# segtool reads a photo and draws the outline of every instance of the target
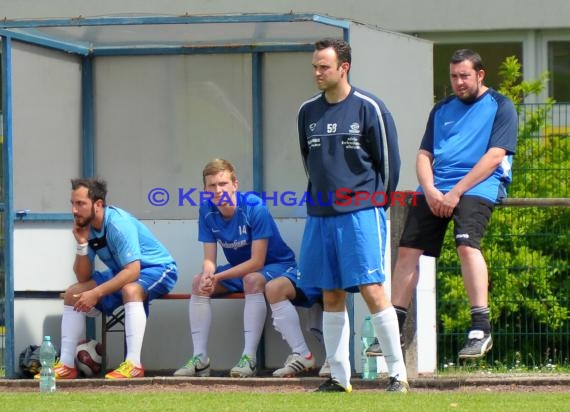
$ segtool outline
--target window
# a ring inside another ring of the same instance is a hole
[[[548,42],[548,69],[550,73],[549,92],[549,96],[553,98],[558,102],[570,102],[570,41]]]

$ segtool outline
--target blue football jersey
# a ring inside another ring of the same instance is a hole
[[[477,196],[495,202],[506,196],[506,187],[512,178],[512,156],[515,152],[518,132],[518,118],[513,104],[509,99],[492,89],[488,90],[474,102],[466,103],[453,96],[441,101],[432,109],[420,148],[433,154],[434,183],[436,188],[444,193],[449,191],[468,173],[491,147],[505,148],[506,154],[502,162],[488,178],[468,190],[464,195]]]
[[[139,259],[141,265],[141,269],[152,266],[163,265],[174,263],[174,259],[169,252],[144,224],[127,212],[117,207],[107,206],[105,210],[103,227],[100,232],[91,227],[89,238],[90,247],[88,253],[90,261],[93,262],[96,256],[115,274],[122,270],[125,265]]]
[[[353,197],[360,191],[371,195],[383,192],[389,197],[399,182],[400,160],[396,128],[392,116],[382,101],[368,92],[352,87],[348,96],[340,102],[332,104],[327,102],[323,93],[313,97],[302,104],[298,114],[298,133],[302,157],[308,176],[307,192],[312,202],[307,202],[307,213],[312,216],[330,216],[378,206],[371,199],[355,201],[346,201],[346,196]],[[387,201],[385,208],[390,205]]]
[[[235,266],[251,258],[251,248],[253,240],[268,239],[268,246],[265,264],[285,262],[291,262],[295,260],[294,252],[289,248],[282,238],[275,222],[268,208],[260,198],[251,193],[237,193],[237,206],[231,219],[225,219],[211,200],[206,200],[199,210],[199,228],[198,241],[206,243],[217,243],[221,246],[228,263]]]

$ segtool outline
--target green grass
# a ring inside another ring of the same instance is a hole
[[[448,374],[481,373],[490,374],[498,376],[502,374],[526,374],[530,373],[538,375],[542,375],[566,373],[570,373],[570,365],[567,359],[563,362],[558,364],[550,362],[543,364],[526,365],[518,360],[510,363],[504,362],[497,360],[491,363],[484,359],[470,360],[466,361],[460,364],[448,363],[444,364],[442,368],[438,371],[439,376],[444,376]]]
[[[0,404],[3,411],[82,411],[118,411],[122,410],[155,411],[270,411],[403,411],[407,412],[414,411],[498,411],[568,411],[570,407],[570,393],[520,393],[485,393],[479,392],[469,393],[429,392],[402,394],[375,393],[327,394],[303,393],[210,393],[176,392],[143,393],[139,392],[119,393],[109,393],[65,392],[61,391],[54,394],[24,393],[0,393]]]

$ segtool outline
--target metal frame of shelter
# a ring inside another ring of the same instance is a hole
[[[19,220],[42,221],[71,221],[71,215],[66,213],[34,213],[14,210],[13,195],[13,140],[12,49],[14,41],[26,43],[79,56],[81,60],[81,140],[82,154],[81,169],[84,176],[93,176],[94,168],[93,60],[100,56],[172,55],[234,53],[250,53],[252,62],[253,142],[253,190],[260,190],[263,186],[262,144],[263,140],[261,123],[263,106],[261,84],[262,53],[273,52],[311,51],[315,40],[324,37],[335,37],[349,40],[349,22],[316,14],[288,14],[282,15],[261,14],[241,15],[191,16],[123,16],[113,17],[19,20],[0,20],[0,37],[2,48],[3,166],[3,196],[0,200],[0,210],[4,216],[4,229],[5,317],[5,368],[7,377],[15,377],[14,354],[14,275],[13,258],[14,222]]]

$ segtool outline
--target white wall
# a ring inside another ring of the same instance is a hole
[[[14,239],[14,291],[63,291],[70,283],[76,280],[71,266],[73,262],[76,242],[71,232],[70,224],[63,223],[17,222],[15,226]]]
[[[426,375],[433,374],[437,369],[437,340],[436,299],[436,262],[434,257],[421,256],[419,264],[419,272],[420,274],[416,291],[416,309],[417,331],[416,335],[417,343],[416,347],[417,351],[417,373]]]
[[[68,179],[78,174],[80,161],[81,110],[81,73],[79,57],[15,41],[13,45],[12,62],[13,103],[12,118],[14,206],[15,210],[30,210],[34,212],[56,212],[66,208],[69,203]]]
[[[247,54],[216,54],[210,55],[144,56],[126,56],[96,58],[94,63],[95,141],[95,171],[109,182],[109,202],[117,204],[142,219],[197,219],[197,208],[185,202],[183,207],[178,204],[178,189],[189,190],[194,187],[197,192],[203,190],[201,174],[204,163],[215,157],[230,159],[236,168],[243,188],[250,188],[252,183],[252,131],[251,56]],[[147,195],[154,188],[164,188],[170,195],[170,200],[165,206],[152,206]],[[199,205],[199,194],[191,197]]]
[[[430,110],[433,105],[433,68],[431,64],[418,64],[419,61],[432,61],[432,44],[407,35],[393,33],[387,34],[359,24],[351,24],[350,37],[352,52],[351,81],[357,86],[372,92],[382,99],[392,114],[398,131],[399,145],[402,165],[398,190],[416,190],[417,180],[415,173],[415,159]]]
[[[263,69],[265,74],[263,78],[263,101],[266,102],[263,125],[263,131],[265,138],[263,151],[264,173],[264,186],[268,192],[279,190],[281,195],[285,190],[295,193],[298,200],[306,189],[307,180],[300,153],[296,118],[300,105],[305,100],[318,93],[312,73],[311,58],[311,53],[305,52],[281,53],[265,54],[263,61]],[[305,205],[286,206],[280,202],[276,205],[269,204],[274,216],[285,217],[303,217],[307,214]],[[278,101],[287,103],[273,106],[274,96],[279,96]]]

